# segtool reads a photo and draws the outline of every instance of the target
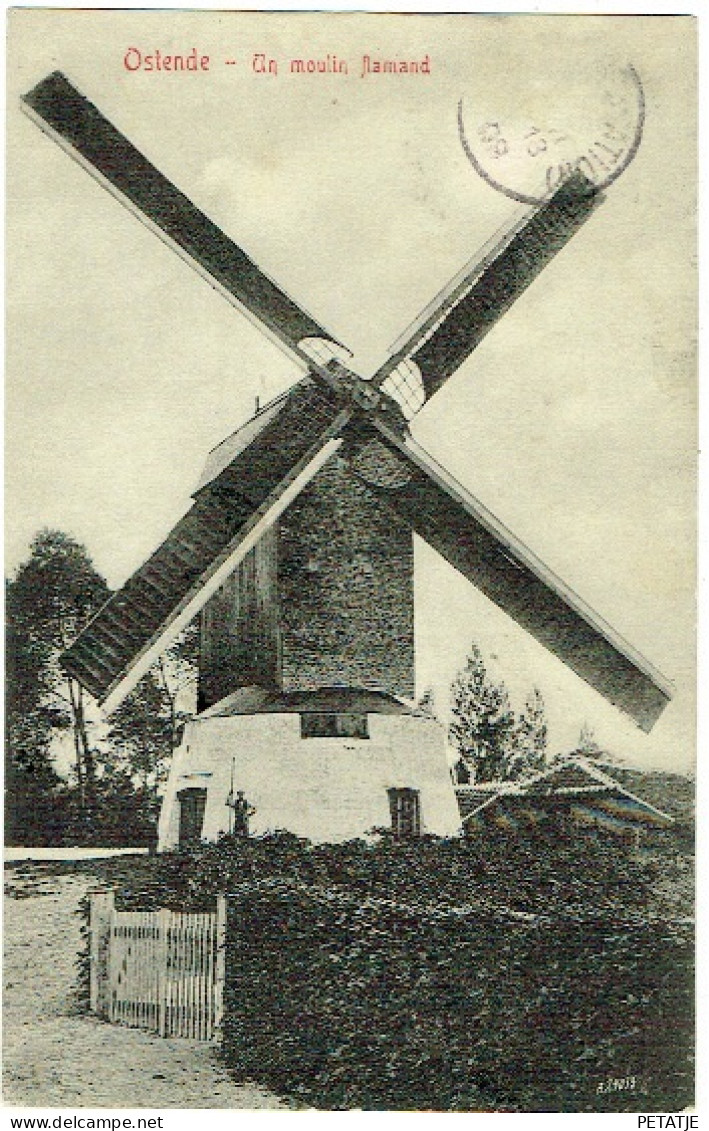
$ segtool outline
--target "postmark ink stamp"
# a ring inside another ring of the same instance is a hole
[[[461,145],[475,171],[495,189],[520,203],[536,205],[549,196],[575,171],[582,173],[599,192],[618,179],[634,158],[641,143],[645,118],[644,88],[637,70],[630,63],[621,68],[609,66],[602,75],[555,70],[527,85],[526,92],[513,85],[488,87],[482,96],[476,90],[461,98],[458,105],[458,128]]]

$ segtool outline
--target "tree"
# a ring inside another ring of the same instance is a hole
[[[197,661],[196,652],[198,640],[197,627],[193,622],[165,652],[111,716],[108,737],[111,747],[113,769],[128,776],[156,806],[159,788],[166,778],[173,750],[180,742],[184,724],[194,713],[196,705]]]
[[[69,725],[68,714],[43,703],[43,696],[46,689],[39,657],[31,642],[26,645],[16,625],[12,601],[7,597],[6,675],[6,759],[5,782],[5,843],[30,845],[56,842],[62,838],[58,825],[58,789],[60,780],[53,767],[50,752],[51,739],[56,728],[64,728]]]
[[[11,781],[31,772],[36,782],[49,789],[53,773],[49,751],[55,733],[71,729],[74,746],[79,805],[82,821],[90,821],[96,798],[96,768],[83,688],[59,668],[59,656],[110,594],[107,584],[95,568],[85,548],[63,532],[44,529],[32,541],[29,556],[7,585],[8,644],[11,662],[8,701],[8,761]]]
[[[582,754],[587,757],[596,758],[600,757],[603,753],[596,739],[594,730],[586,720],[581,727],[576,748],[574,752]]]
[[[417,710],[426,717],[434,720],[438,719],[434,692],[433,687],[428,686],[422,694],[417,704]]]
[[[195,619],[190,623],[164,652],[153,669],[167,701],[171,734],[171,747],[175,748],[180,743],[185,722],[194,715],[197,709],[197,696],[199,673],[200,633],[199,619]]]
[[[126,771],[107,760],[99,764],[96,782],[96,796],[91,828],[87,829],[79,809],[77,790],[66,783],[62,784],[59,791],[65,840],[75,844],[78,835],[82,843],[106,846],[154,846],[159,806],[155,793],[144,791]]]
[[[89,708],[82,686],[61,669],[58,658],[111,593],[105,581],[96,570],[85,548],[61,531],[42,530],[32,541],[30,555],[7,584],[8,660],[6,787],[9,835],[15,843],[61,843],[66,836],[84,843],[144,843],[156,821],[159,787],[186,718],[194,712],[198,644],[196,626],[191,624],[162,656],[113,716],[107,739],[102,716]],[[62,782],[52,764],[52,745],[60,735],[71,733],[75,755],[74,782]]]
[[[535,686],[527,698],[524,711],[520,715],[514,727],[513,740],[504,769],[504,776],[512,781],[527,777],[544,769],[546,761],[547,738],[548,730],[544,700],[539,688]]]
[[[159,783],[164,779],[167,762],[172,752],[173,729],[171,721],[171,704],[151,670],[142,679],[111,716],[108,737],[111,748],[111,764],[113,769],[123,771],[145,791],[156,790]]]
[[[619,760],[617,756],[605,749],[597,742],[594,729],[585,721],[581,727],[576,747],[573,753],[580,754],[587,758],[613,764],[619,764]]]
[[[475,781],[497,780],[502,776],[514,734],[514,716],[511,710],[508,692],[504,684],[492,681],[488,676],[482,656],[477,646],[473,644],[465,666],[456,676],[451,686],[452,698],[452,717],[448,735],[466,764],[473,767]]]

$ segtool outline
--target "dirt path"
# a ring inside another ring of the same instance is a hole
[[[24,885],[14,885],[18,896],[5,899],[4,924],[4,1011],[3,1096],[5,1104],[32,1107],[142,1107],[165,1108],[278,1108],[286,1105],[258,1086],[239,1086],[230,1080],[208,1045],[177,1039],[163,1039],[144,1032],[110,1025],[78,1013],[73,1000],[74,964],[79,943],[79,921],[74,911],[83,892],[97,884],[88,876],[66,876],[34,881],[30,875]]]

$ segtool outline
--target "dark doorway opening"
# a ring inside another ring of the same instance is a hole
[[[194,847],[200,843],[206,803],[207,789],[190,787],[179,791],[177,795],[180,807],[179,816],[179,848],[185,848]]]
[[[406,787],[388,789],[392,830],[397,839],[416,837],[421,836],[421,815],[420,792],[414,788]]]

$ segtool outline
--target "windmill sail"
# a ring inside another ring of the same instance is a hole
[[[62,666],[110,710],[122,700],[176,635],[192,619],[263,534],[340,446],[339,435],[351,416],[349,410],[340,408],[322,394],[311,378],[304,378],[286,397],[275,414],[265,413],[258,434],[249,433],[248,442],[198,493],[192,507],[143,566],[110,598],[62,657]]]
[[[392,485],[379,486],[374,476],[357,472],[357,457],[352,460],[353,471],[364,479],[369,489],[502,610],[614,705],[629,714],[643,730],[649,731],[671,698],[671,686],[656,670],[556,576],[538,558],[426,453],[409,435],[399,435],[378,422],[376,429]]]
[[[570,178],[542,205],[515,222],[433,308],[400,347],[376,373],[372,381],[403,403],[411,415],[433,396],[473,351],[501,317],[585,222],[602,199],[582,173]],[[420,389],[418,400],[413,393],[416,376]]]
[[[181,192],[59,72],[53,72],[23,97],[24,108],[37,124],[75,158],[103,185],[230,301],[268,333],[301,365],[307,364],[307,350],[299,344],[309,340],[325,339],[337,345],[335,339],[270,279],[254,262]]]
[[[366,481],[368,488],[490,598],[593,687],[649,730],[671,696],[663,678],[415,444],[404,430],[393,431],[376,412],[354,407],[370,403],[350,373],[338,376],[320,350],[329,334],[257,267],[255,263],[146,159],[61,73],[55,71],[22,100],[29,115],[123,203],[235,305],[264,328],[311,374],[212,454],[192,506],[158,550],[94,618],[62,658],[63,666],[109,708],[115,706],[337,449],[345,443],[354,473]],[[587,219],[600,199],[583,176],[575,175],[527,219],[510,230],[431,312],[373,380],[414,411],[440,388],[535,277]]]

